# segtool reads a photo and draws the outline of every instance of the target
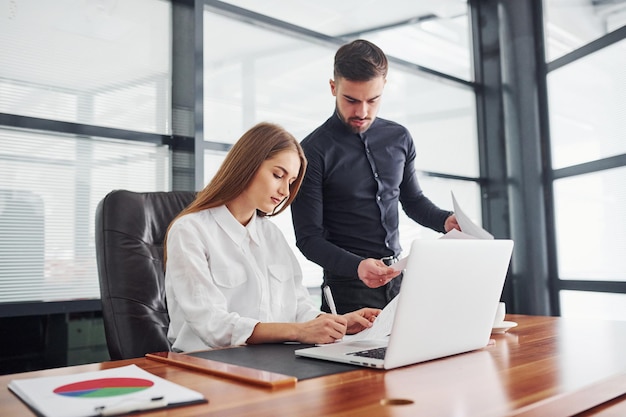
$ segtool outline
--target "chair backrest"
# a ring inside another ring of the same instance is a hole
[[[115,190],[106,195],[99,203],[96,212],[95,229],[96,250],[105,334],[109,353],[112,360],[140,357],[147,353],[170,350],[170,344],[167,338],[169,319],[165,297],[163,259],[163,241],[170,222],[195,198],[196,192],[184,191],[139,193],[123,190]]]

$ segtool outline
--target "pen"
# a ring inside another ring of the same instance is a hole
[[[109,406],[104,406],[96,407],[95,410],[99,416],[108,416],[131,413],[131,412],[148,410],[158,408],[166,407],[168,404],[164,397],[156,397],[144,400],[131,400]]]
[[[332,294],[330,287],[327,285],[323,287],[323,289],[324,295],[328,304],[332,314],[337,315],[337,312],[336,308]]]

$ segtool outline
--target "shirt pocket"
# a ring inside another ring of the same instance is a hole
[[[292,278],[291,269],[284,265],[276,264],[272,265],[268,265],[269,275],[275,280],[279,283],[282,283],[288,281]]]
[[[297,302],[295,288],[295,282],[293,279],[293,273],[292,269],[284,265],[273,264],[268,266],[271,303],[271,308],[274,316],[277,321],[291,321],[295,320],[296,308]]]
[[[232,289],[240,286],[244,284],[247,280],[246,272],[244,268],[238,265],[234,264],[230,266],[222,268],[213,268],[212,273],[214,281],[218,287],[228,289]]]

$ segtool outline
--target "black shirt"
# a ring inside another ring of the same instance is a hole
[[[436,231],[443,232],[445,220],[452,212],[439,209],[423,194],[417,179],[414,164],[416,154],[412,137],[406,128],[392,121],[376,118],[368,130],[360,134],[353,133],[339,118],[336,113],[301,142],[308,161],[306,174],[298,195],[292,204],[292,213],[297,246],[308,259],[318,264],[333,275],[356,276],[358,265],[364,258],[378,258],[400,254],[398,204],[399,200],[406,214],[417,222]]]

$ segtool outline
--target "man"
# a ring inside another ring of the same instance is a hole
[[[335,55],[334,80],[330,80],[331,93],[336,97],[336,110],[328,120],[305,138],[301,143],[308,161],[308,168],[299,194],[292,204],[292,213],[297,246],[307,258],[324,268],[324,284],[330,287],[339,314],[365,307],[383,308],[400,291],[401,274],[390,267],[400,253],[398,222],[398,201],[411,219],[440,233],[459,227],[454,213],[437,208],[423,193],[418,183],[414,166],[415,152],[413,140],[407,129],[392,121],[376,118],[386,80],[388,64],[385,54],[376,45],[364,40],[356,40],[339,48]],[[322,310],[329,311],[328,303],[323,299]]]

